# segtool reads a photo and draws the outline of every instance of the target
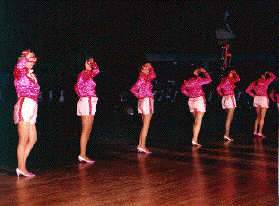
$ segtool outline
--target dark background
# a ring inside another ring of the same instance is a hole
[[[149,1],[147,5],[142,1],[121,2],[89,1],[0,1],[0,38],[1,46],[0,67],[2,95],[5,101],[1,102],[1,132],[2,163],[16,165],[16,157],[17,131],[12,119],[14,105],[16,101],[12,72],[23,49],[31,49],[38,57],[38,61],[34,67],[44,99],[39,105],[37,124],[38,132],[38,141],[33,151],[34,164],[43,160],[36,159],[43,153],[46,157],[75,158],[78,153],[78,140],[81,128],[80,118],[76,116],[76,104],[78,98],[73,89],[78,73],[82,71],[86,59],[93,56],[102,71],[95,79],[97,86],[96,90],[99,98],[94,126],[89,144],[89,152],[98,151],[100,159],[107,146],[101,147],[96,146],[98,140],[108,138],[123,138],[136,144],[141,125],[139,115],[130,116],[114,110],[119,103],[119,94],[130,89],[138,77],[137,67],[144,62],[147,54],[210,55],[216,59],[221,57],[221,50],[215,37],[215,29],[225,28],[223,15],[227,10],[231,14],[229,18],[230,26],[236,36],[230,48],[232,55],[237,57],[238,61],[232,59],[232,65],[240,75],[242,81],[236,85],[239,91],[244,91],[259,70],[272,70],[278,77],[278,3],[274,1],[246,2],[200,2],[194,1],[183,3],[176,1]],[[187,105],[187,98],[180,94],[175,103],[171,105],[167,102],[154,104],[159,110],[154,114],[150,131],[150,145],[166,147],[190,141],[192,120]],[[208,111],[204,118],[201,135],[205,139],[219,140],[222,136],[225,117],[224,111],[220,109],[220,99],[215,91],[215,101],[208,103]],[[158,77],[158,83],[171,79],[176,81],[176,89],[180,89],[185,71],[191,62],[178,62],[175,67],[172,62],[152,62]],[[232,129],[237,135],[244,134],[249,136],[253,128],[254,110],[251,106],[252,99],[245,95],[245,102],[243,106],[236,109]],[[278,119],[275,104],[271,104],[266,119],[265,133],[271,134],[268,140],[274,142],[277,137]],[[220,78],[221,61],[211,61],[208,68],[214,81],[203,89],[207,92],[215,90]],[[65,103],[59,103],[60,90],[65,90]],[[48,90],[53,90],[55,99],[51,102],[48,101]],[[254,60],[238,60],[247,55],[255,56]],[[131,105],[136,106],[136,98],[130,97]]]

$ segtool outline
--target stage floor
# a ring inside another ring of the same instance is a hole
[[[251,140],[248,144],[240,139],[230,143],[222,141],[208,141],[200,148],[193,147],[188,144],[180,144],[175,147],[150,147],[152,154],[140,154],[135,151],[136,144],[119,139],[104,142],[101,154],[91,153],[89,157],[95,158],[96,162],[92,165],[78,162],[75,156],[69,159],[68,164],[64,158],[63,164],[56,164],[57,159],[48,162],[40,161],[41,166],[32,165],[30,170],[37,175],[33,178],[17,177],[14,168],[2,165],[0,169],[0,205],[38,205],[134,205],[138,206],[177,205],[196,205],[200,206],[213,205],[223,205],[268,206],[278,205],[278,145],[269,144],[257,139]]]

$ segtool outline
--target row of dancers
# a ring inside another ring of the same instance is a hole
[[[37,100],[40,92],[40,88],[35,74],[32,69],[37,61],[35,54],[29,50],[24,50],[18,60],[18,62],[14,70],[14,83],[18,99],[14,107],[14,123],[17,124],[19,140],[17,150],[18,166],[16,170],[18,177],[22,175],[26,177],[31,177],[36,176],[26,169],[26,161],[30,152],[37,140],[37,134],[35,125],[37,116],[38,105]],[[87,157],[86,152],[86,148],[91,132],[97,105],[98,98],[95,91],[96,83],[93,79],[100,71],[97,64],[92,57],[85,61],[85,68],[82,72],[78,74],[77,82],[74,89],[79,98],[77,105],[77,115],[81,116],[82,124],[82,130],[80,138],[80,153],[77,159],[81,162],[92,163],[95,161]],[[154,99],[152,91],[152,80],[156,79],[156,74],[151,63],[144,63],[139,69],[139,76],[137,81],[130,90],[138,100],[138,113],[141,114],[143,125],[139,137],[139,143],[137,147],[138,152],[151,153],[146,147],[146,140],[150,123],[154,110]],[[201,67],[193,67],[188,79],[184,81],[180,91],[190,98],[188,102],[190,111],[194,116],[192,146],[201,146],[198,142],[198,137],[200,130],[203,116],[206,111],[205,93],[202,89],[202,85],[208,84],[212,81],[209,73]],[[276,78],[274,74],[270,72],[264,72],[260,78],[250,84],[246,91],[249,94],[254,97],[254,106],[258,115],[255,121],[254,132],[254,136],[264,137],[262,132],[266,110],[269,106],[267,93],[268,85]],[[233,118],[234,109],[236,108],[236,102],[234,94],[235,83],[240,81],[239,75],[233,70],[227,73],[217,88],[218,93],[222,96],[222,107],[226,110],[227,114],[224,139],[230,141],[234,140],[230,136],[230,125]],[[274,97],[279,101],[279,94],[275,92]],[[202,72],[206,77],[201,77]],[[279,110],[279,103],[277,103],[278,107]]]

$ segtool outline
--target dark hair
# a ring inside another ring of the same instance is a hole
[[[222,74],[222,78],[229,76],[230,72],[234,70],[232,69],[227,69],[223,71]]]
[[[270,78],[270,74],[268,73],[266,73],[265,78],[268,79]]]
[[[195,74],[194,76],[194,72],[197,68],[201,68],[202,67],[201,64],[197,63],[193,64],[192,64],[187,68],[186,73],[186,79],[197,77]],[[199,78],[200,74],[202,77],[203,73],[200,73],[198,76]]]
[[[140,74],[141,71],[143,66],[148,63],[152,65],[151,62],[145,61],[147,62],[142,63],[144,64],[139,65],[137,69]]]
[[[259,72],[259,76],[258,79],[256,80],[255,86],[257,86],[258,85],[258,80],[259,80],[259,78],[261,78],[262,75],[265,75],[265,78],[268,79],[270,78],[270,75],[268,73],[266,73],[266,71],[261,71],[261,72]],[[266,73],[266,74],[265,73]]]

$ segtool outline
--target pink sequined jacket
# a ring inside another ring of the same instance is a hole
[[[79,97],[87,97],[91,96],[93,97],[97,97],[96,90],[95,92],[96,83],[93,79],[93,77],[97,76],[99,72],[98,64],[95,62],[92,63],[93,69],[91,70],[83,70],[78,76],[76,86],[75,84],[74,88],[76,92]]]
[[[208,72],[203,73],[205,74],[206,78],[198,77],[190,78],[188,81],[184,80],[184,83],[181,88],[181,92],[185,94],[187,97],[194,98],[205,95],[203,90],[202,89],[202,85],[207,84],[208,84],[212,81],[210,76]]]
[[[270,77],[269,79],[259,78],[258,80],[254,81],[250,84],[246,90],[246,93],[253,97],[258,96],[268,96],[267,94],[267,90],[269,85],[276,77],[273,73],[269,72]],[[254,90],[255,92],[255,94],[251,91]],[[257,81],[257,86],[256,84]]]
[[[156,77],[156,75],[153,67],[151,67],[149,71],[151,72],[148,74],[140,73],[137,81],[130,90],[134,95],[136,98],[140,99],[148,97],[153,97],[152,89],[153,87],[151,83],[151,81],[155,79]]]
[[[14,85],[16,90],[17,96],[17,98],[23,97],[27,97],[37,101],[40,91],[40,86],[38,85],[36,76],[32,72],[34,71],[27,68],[26,67],[26,63],[28,62],[27,58],[22,58],[17,64],[17,65],[14,70]]]
[[[221,97],[229,95],[234,95],[234,91],[233,90],[235,89],[235,85],[234,85],[235,83],[240,81],[239,75],[238,74],[234,74],[234,77],[228,77],[222,78],[221,83],[218,85],[217,90],[218,93]]]
[[[276,94],[273,89],[270,94],[270,98],[271,98],[273,102],[276,102],[277,99],[277,103],[279,103],[279,94]],[[275,97],[276,95],[276,100],[275,101]]]

